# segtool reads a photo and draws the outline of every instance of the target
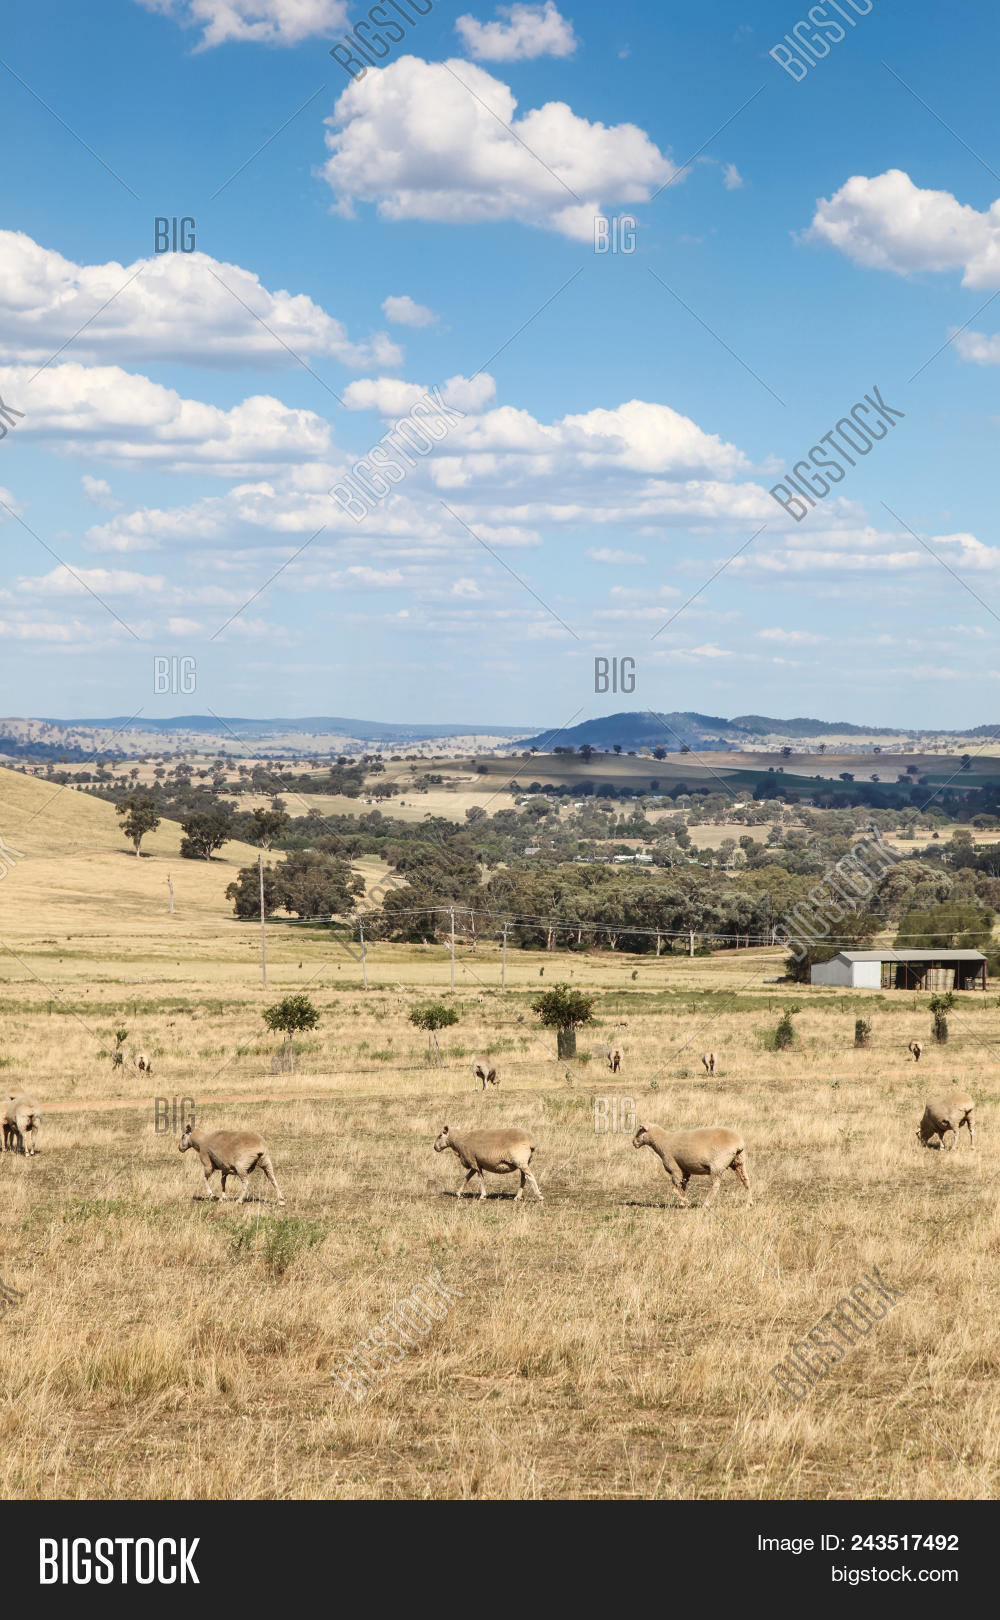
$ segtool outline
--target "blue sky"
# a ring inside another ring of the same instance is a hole
[[[794,77],[768,55],[809,11],[792,3],[698,7],[436,4],[356,82],[327,53],[369,10],[335,0],[107,0],[99,8],[45,0],[6,19],[1,50],[9,136],[0,249],[0,396],[15,416],[0,444],[0,637],[6,714],[342,714],[401,720],[556,725],[625,706],[620,694],[594,695],[594,656],[635,657],[634,707],[812,715],[914,726],[976,725],[1000,714],[1000,554],[992,476],[1000,430],[1000,154],[995,111],[996,22],[973,6],[947,31],[930,3],[820,6],[798,36],[828,54]],[[874,386],[902,418],[798,523],[768,492]],[[430,448],[358,522],[329,493],[428,389],[448,404]],[[156,695],[153,658],[195,658],[195,693]],[[154,253],[155,217],[195,219],[195,252]],[[629,251],[595,252],[595,216],[635,218]]]

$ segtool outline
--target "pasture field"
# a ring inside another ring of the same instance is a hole
[[[445,1497],[962,1498],[995,1494],[998,1480],[1000,1333],[984,1282],[997,1263],[996,1140],[999,1101],[990,1056],[1000,1036],[995,996],[961,998],[948,1047],[933,1047],[923,999],[773,986],[782,958],[756,950],[688,960],[509,952],[505,996],[491,946],[456,963],[457,1025],[441,1034],[444,1067],[434,1069],[406,1011],[425,995],[447,993],[448,957],[438,948],[376,947],[364,993],[358,964],[322,930],[271,929],[268,990],[260,988],[253,927],[197,925],[164,941],[162,921],[112,916],[96,899],[90,922],[59,961],[36,919],[21,917],[17,950],[0,971],[5,1079],[30,1086],[46,1106],[38,1156],[0,1159],[1,1278],[17,1298],[0,1324],[0,1493],[19,1497]],[[680,1208],[654,1155],[631,1150],[630,1131],[595,1133],[595,1098],[632,1097],[638,1122],[734,1125],[746,1135],[754,1208],[731,1175],[709,1211],[697,1180]],[[262,1131],[288,1203],[280,1208],[259,1175],[246,1206],[205,1202],[195,1155],[177,1153],[177,1132],[157,1133],[151,1094],[194,1098],[201,1124]],[[904,1298],[799,1404],[768,1371],[873,1265]],[[520,1124],[533,1132],[544,1204],[512,1202],[513,1178],[489,1178],[489,1199],[455,1201],[459,1161],[431,1150],[440,1126]],[[330,1375],[419,1282],[435,1269],[454,1299],[444,1316],[357,1401]],[[560,978],[596,992],[595,1025],[580,1031],[578,1061],[562,1065],[529,1008],[533,993]],[[978,1101],[977,1151],[926,1152],[914,1135],[924,1096],[960,1080]],[[274,1074],[260,1009],[289,989],[306,989],[323,1015],[291,1074]],[[120,1022],[152,1057],[153,1077],[110,1069],[111,1032]],[[500,1091],[472,1093],[471,1058],[487,1049],[499,1058]],[[795,1005],[796,1050],[775,1054],[764,1045],[782,1007]],[[873,1017],[873,1047],[853,1049],[854,1016]],[[622,1074],[610,1077],[602,1053],[616,1039],[626,1052]],[[915,1033],[926,1042],[919,1069],[904,1050]],[[709,1046],[719,1055],[714,1080],[697,1061]]]
[[[0,1156],[0,1494],[14,1498],[556,1498],[963,1498],[995,1495],[1000,1476],[1000,1332],[987,1284],[997,1266],[998,996],[960,996],[946,1047],[932,1043],[926,996],[814,990],[777,983],[782,953],[757,949],[690,958],[508,951],[505,995],[494,943],[459,951],[453,1000],[460,1022],[441,1033],[441,1068],[407,1015],[420,1000],[451,996],[443,948],[378,945],[369,951],[366,993],[356,948],[315,926],[268,925],[268,988],[260,985],[259,928],[230,918],[223,888],[252,852],[235,844],[210,863],[177,860],[176,829],[164,823],[139,861],[122,846],[111,806],[18,777],[6,778],[1,832],[20,853],[0,883],[0,1086],[34,1092],[44,1112],[37,1157]],[[698,1180],[680,1208],[654,1155],[630,1147],[634,1123],[735,1126],[745,1136],[754,1207],[731,1175],[708,1210]],[[901,1299],[799,1403],[769,1375],[772,1367],[875,1266]],[[193,1098],[199,1125],[260,1130],[271,1150],[285,1205],[257,1175],[247,1205],[205,1201],[196,1156],[178,1154],[172,1099]],[[489,1199],[455,1199],[462,1168],[431,1145],[443,1124],[529,1128],[545,1202],[513,1202],[513,1178],[488,1177]],[[335,1371],[430,1272],[449,1290],[450,1306],[356,1401]],[[914,1134],[925,1098],[960,1083],[977,1097],[977,1151],[927,1152]],[[595,995],[595,1015],[567,1066],[530,1008],[537,991],[561,980]],[[321,1015],[289,1074],[272,1071],[277,1045],[260,1013],[290,990],[309,994]],[[491,1053],[502,1071],[499,1091],[473,1093],[472,1058]],[[791,1052],[768,1047],[783,1008],[797,1008]],[[872,1047],[854,1049],[854,1019],[873,1019]],[[111,1069],[117,1027],[129,1030],[125,1068]],[[610,1076],[605,1051],[623,1046],[623,1072]],[[167,914],[166,871],[175,877],[176,913]],[[698,1062],[708,1048],[719,1056],[714,1079]],[[914,1035],[925,1043],[919,1067],[905,1050]],[[152,1077],[135,1070],[136,1050],[151,1055]]]

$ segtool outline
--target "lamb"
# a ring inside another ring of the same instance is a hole
[[[954,1092],[947,1095],[927,1102],[917,1135],[925,1147],[931,1147],[931,1137],[938,1135],[938,1147],[943,1150],[945,1146],[945,1136],[949,1131],[954,1133],[953,1150],[957,1145],[958,1131],[964,1123],[969,1133],[970,1147],[974,1149],[974,1101],[967,1093]]]
[[[701,1060],[703,1065],[709,1075],[714,1075],[715,1071],[716,1057],[715,1052],[702,1053]]]
[[[6,1150],[23,1152],[28,1155],[37,1154],[37,1135],[41,1120],[41,1109],[36,1100],[26,1094],[10,1093],[0,1111],[0,1140]]]
[[[439,1153],[450,1147],[468,1172],[456,1195],[460,1199],[469,1181],[478,1174],[481,1183],[480,1200],[487,1198],[484,1170],[502,1174],[517,1170],[520,1174],[520,1186],[514,1201],[522,1199],[526,1180],[530,1182],[538,1200],[544,1199],[529,1167],[535,1148],[531,1135],[527,1131],[517,1128],[478,1130],[460,1134],[452,1133],[446,1124],[434,1143],[434,1150]]]
[[[620,1047],[614,1047],[607,1052],[607,1057],[610,1071],[613,1073],[618,1073],[622,1062],[622,1053]]]
[[[718,1187],[719,1178],[726,1169],[731,1169],[748,1191],[748,1207],[754,1203],[746,1170],[745,1146],[742,1136],[733,1130],[724,1128],[709,1128],[669,1133],[658,1126],[640,1125],[633,1139],[633,1148],[650,1147],[660,1159],[683,1205],[687,1206],[686,1191],[690,1178],[695,1175],[708,1175],[711,1179],[711,1187],[705,1202],[706,1207],[712,1202]]]
[[[499,1086],[500,1078],[497,1069],[493,1060],[489,1058],[481,1058],[476,1060],[473,1068],[474,1080],[474,1089],[478,1091],[480,1082],[482,1083],[482,1089],[484,1093],[488,1085]]]
[[[919,1061],[922,1051],[922,1046],[920,1042],[916,1040],[912,1040],[909,1044],[908,1049],[913,1056],[915,1061]]]
[[[194,1147],[203,1167],[206,1192],[209,1198],[226,1200],[226,1182],[230,1175],[238,1176],[242,1185],[242,1196],[239,1202],[246,1201],[249,1191],[249,1176],[258,1168],[262,1170],[276,1192],[279,1206],[286,1201],[277,1183],[267,1146],[260,1135],[245,1130],[207,1132],[196,1128],[192,1119],[185,1126],[179,1145],[180,1153]],[[215,1193],[209,1179],[217,1169],[221,1172],[221,1195]]]

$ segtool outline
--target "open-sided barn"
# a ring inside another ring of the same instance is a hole
[[[843,950],[827,962],[813,964],[810,978],[813,984],[839,987],[936,991],[987,989],[986,958],[979,950],[953,950],[931,949],[908,950]]]

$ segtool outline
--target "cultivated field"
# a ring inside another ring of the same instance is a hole
[[[1000,1484],[1000,1332],[987,1287],[1000,1251],[995,1175],[1000,1106],[993,1055],[1000,1043],[997,996],[961,996],[946,1048],[932,1045],[926,997],[804,990],[775,984],[782,955],[751,950],[695,959],[508,952],[506,995],[492,943],[456,962],[457,1025],[441,1034],[443,1068],[429,1067],[425,1038],[406,1021],[413,1004],[449,992],[446,951],[381,945],[369,953],[367,994],[356,956],[321,929],[271,925],[267,991],[260,986],[259,930],[227,918],[221,894],[245,851],[215,863],[172,862],[187,899],[169,919],[161,883],[168,855],[63,854],[24,813],[19,834],[36,848],[0,882],[2,1085],[31,1088],[46,1108],[37,1157],[0,1157],[0,1277],[11,1301],[0,1323],[0,1494],[15,1497],[986,1497]],[[708,1211],[699,1180],[681,1209],[652,1153],[632,1151],[627,1103],[615,1110],[626,1131],[595,1133],[595,1099],[632,1098],[639,1123],[733,1125],[745,1134],[755,1207],[731,1175]],[[178,1130],[157,1134],[152,1095],[194,1098],[200,1124],[261,1131],[288,1202],[281,1208],[259,1176],[247,1206],[205,1202],[196,1156],[177,1153]],[[874,1266],[903,1299],[799,1404],[768,1375],[775,1364]],[[488,1177],[490,1199],[456,1201],[460,1163],[431,1146],[442,1124],[528,1127],[545,1202],[513,1203],[514,1178]],[[446,1314],[356,1402],[330,1374],[434,1269],[455,1297]],[[534,993],[560,979],[596,993],[595,1024],[580,1031],[578,1061],[563,1065],[529,1007]],[[926,1152],[914,1136],[924,1097],[958,1082],[977,1097],[977,1151]],[[305,990],[322,1013],[291,1074],[276,1073],[260,1010],[289,990]],[[110,1068],[116,1026],[152,1056],[153,1077]],[[786,1007],[799,1006],[793,1052],[768,1051],[764,1038]],[[494,1053],[503,1077],[498,1092],[473,1094],[471,1059]],[[853,1049],[854,1019],[873,1018],[872,1048]],[[602,1054],[615,1041],[625,1050],[621,1075],[609,1076]],[[719,1055],[714,1080],[697,1060],[710,1047]],[[919,1068],[905,1050],[914,1035],[926,1044]]]

